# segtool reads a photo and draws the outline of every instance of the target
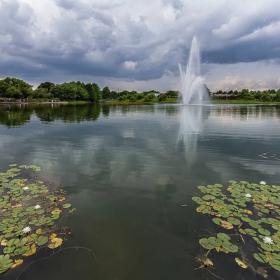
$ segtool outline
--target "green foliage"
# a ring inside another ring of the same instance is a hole
[[[53,97],[58,98],[62,100],[70,100],[68,101],[75,100],[86,100],[89,98],[89,94],[88,93],[82,86],[78,85],[74,82],[69,82],[71,83],[66,83],[52,87],[50,91]]]
[[[99,87],[96,83],[89,83],[85,85],[86,91],[87,89],[88,97],[89,101],[93,103],[98,103],[99,101],[102,97],[102,92]]]
[[[160,102],[165,101],[167,98],[166,94],[161,94],[157,97]]]
[[[102,97],[103,99],[107,99],[111,98],[111,94],[110,90],[108,86],[105,86],[102,91]]]
[[[150,101],[155,98],[155,94],[151,93],[150,93],[146,95],[144,99],[144,101]]]
[[[1,96],[9,98],[25,98],[32,94],[32,86],[22,80],[15,78],[6,77],[6,78],[0,81],[0,92]]]
[[[45,82],[41,83],[38,87],[38,89],[45,89],[48,94],[55,85],[54,83],[50,82]]]

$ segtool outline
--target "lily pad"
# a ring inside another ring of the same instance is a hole
[[[229,241],[230,240],[230,236],[224,233],[219,233],[218,232],[217,237],[223,241]]]
[[[221,239],[214,237],[209,237],[208,239],[209,243],[215,247],[220,247],[222,245],[223,241]]]
[[[206,249],[214,249],[215,247],[215,246],[211,244],[207,238],[203,238],[199,240],[200,245]]]
[[[222,247],[230,252],[234,252],[232,253],[238,252],[238,246],[237,246],[232,243],[228,241],[224,241],[226,242],[223,242]]]
[[[37,239],[36,243],[40,246],[41,246],[47,243],[48,241],[48,237],[46,236],[41,236]]]

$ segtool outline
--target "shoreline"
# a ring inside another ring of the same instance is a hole
[[[126,101],[112,100],[100,100],[99,104],[104,105],[141,105],[162,104],[182,104],[180,100],[174,98],[170,98],[170,100],[161,101],[161,102],[157,100],[145,101],[132,101],[124,100]],[[18,105],[39,104],[68,104],[75,105],[86,104],[90,104],[94,105],[93,103],[86,101],[57,101],[53,102],[49,101],[41,101],[19,102],[13,101],[11,102],[0,102],[0,105]],[[212,100],[211,99],[210,104],[236,104],[240,105],[241,104],[248,105],[253,104],[258,105],[280,105],[280,101],[268,102],[264,102],[252,100]]]

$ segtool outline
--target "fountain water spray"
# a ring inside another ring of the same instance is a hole
[[[183,71],[180,62],[179,67],[181,79],[182,88],[180,93],[182,100],[184,104],[197,103],[201,103],[209,100],[209,96],[208,91],[204,83],[204,79],[200,75],[200,51],[199,44],[197,40],[196,36],[194,36],[192,42],[189,56],[189,60],[186,68],[186,72]]]

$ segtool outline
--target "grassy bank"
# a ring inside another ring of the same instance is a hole
[[[280,104],[280,102],[268,102],[253,100],[211,100],[211,103],[214,104]]]

